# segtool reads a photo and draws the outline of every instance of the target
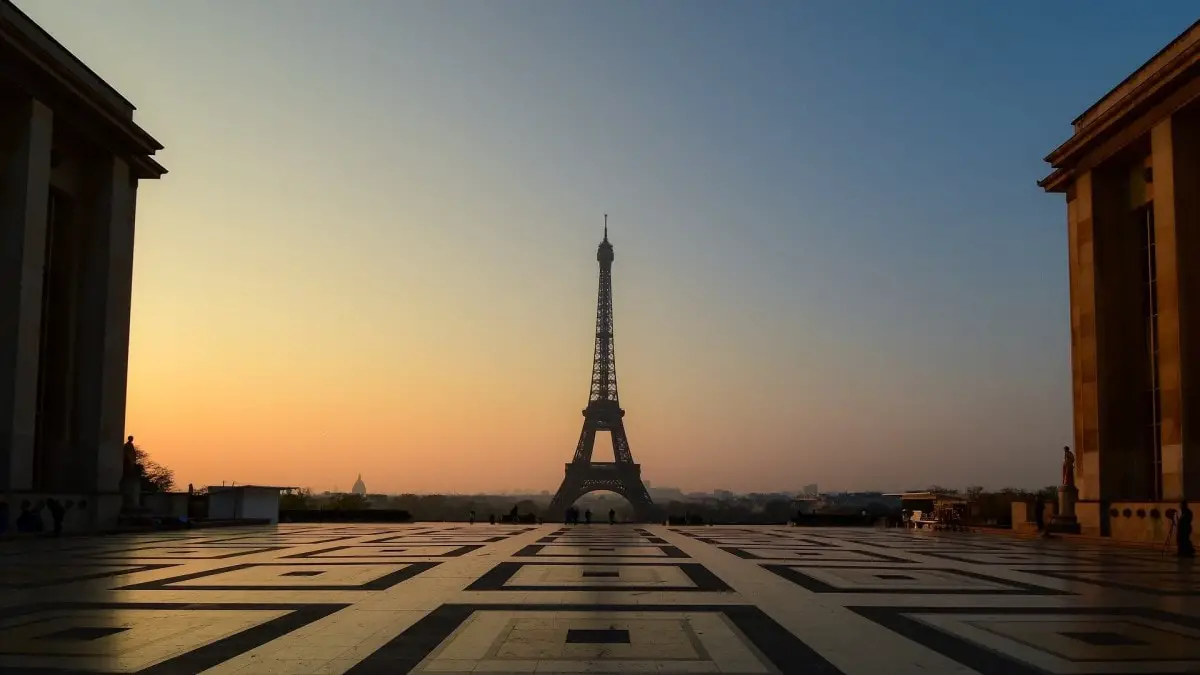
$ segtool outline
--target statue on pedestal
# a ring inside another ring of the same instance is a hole
[[[136,449],[133,436],[128,436],[127,440],[123,446],[123,464],[122,479],[139,478],[140,471],[137,462]]]
[[[142,474],[143,470],[137,461],[137,454],[133,436],[128,436],[127,440],[123,446],[123,467],[120,488],[122,495],[122,508],[126,510],[135,509],[140,505],[140,497]]]
[[[1047,531],[1063,532],[1078,534],[1081,529],[1075,514],[1075,503],[1078,498],[1078,491],[1075,485],[1075,456],[1068,446],[1063,446],[1062,477],[1061,484],[1058,490],[1058,511],[1052,520],[1051,527]]]

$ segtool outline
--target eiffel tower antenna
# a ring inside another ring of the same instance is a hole
[[[607,214],[605,214],[605,233],[597,251],[599,272],[593,364],[587,407],[582,412],[584,421],[573,459],[566,467],[564,480],[551,502],[548,515],[551,519],[559,517],[582,496],[597,490],[608,490],[623,496],[633,507],[637,518],[644,522],[656,521],[656,510],[640,475],[640,465],[634,462],[622,419],[625,413],[620,407],[616,374],[613,334],[612,265],[615,258],[613,246],[607,239]],[[592,460],[596,431],[609,431],[613,448],[614,462],[596,462]]]

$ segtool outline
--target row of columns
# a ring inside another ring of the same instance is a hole
[[[1079,491],[1081,500],[1104,501],[1200,498],[1200,341],[1200,269],[1184,262],[1200,260],[1200,109],[1184,110],[1150,128],[1145,160],[1134,152],[1077,176],[1068,194],[1073,391]],[[1152,205],[1157,287],[1157,362],[1160,462],[1156,467],[1152,448],[1147,446],[1147,427],[1154,422],[1145,413],[1150,359],[1142,305],[1144,289],[1140,231],[1130,214],[1147,203]]]
[[[33,97],[3,105],[0,127],[0,158],[3,162],[0,207],[0,485],[0,492],[15,497],[23,492],[110,495],[119,501],[127,370],[136,186],[126,161],[105,150],[81,150],[77,144],[56,154],[56,114]],[[75,238],[69,279],[60,285],[66,289],[57,311],[66,312],[65,338],[56,349],[44,350],[43,291],[50,231]],[[61,379],[57,386],[65,401],[52,429],[43,428],[38,441],[39,375],[48,359]],[[70,227],[59,230],[49,225],[51,187],[64,191],[73,205]],[[61,174],[74,171],[73,181]]]

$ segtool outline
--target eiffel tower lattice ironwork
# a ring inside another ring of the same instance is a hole
[[[611,269],[614,258],[613,247],[607,238],[607,214],[605,220],[604,238],[598,248],[599,278],[594,356],[588,405],[582,412],[584,421],[573,459],[566,467],[564,480],[551,502],[548,515],[552,518],[560,517],[577,499],[590,492],[601,490],[613,491],[630,502],[639,521],[648,522],[655,519],[655,507],[641,478],[640,467],[633,459],[623,422],[625,411],[620,408],[615,365]],[[592,462],[593,449],[597,431],[609,431],[615,457],[613,462]]]

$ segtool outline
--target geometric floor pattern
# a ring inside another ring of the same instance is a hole
[[[1200,672],[1200,569],[1158,552],[1075,542],[1012,539],[980,534],[844,528],[611,526],[365,525],[296,525],[0,543],[0,675],[71,672],[251,674],[538,673],[720,673],[1074,675],[1127,673],[1137,675]]]

